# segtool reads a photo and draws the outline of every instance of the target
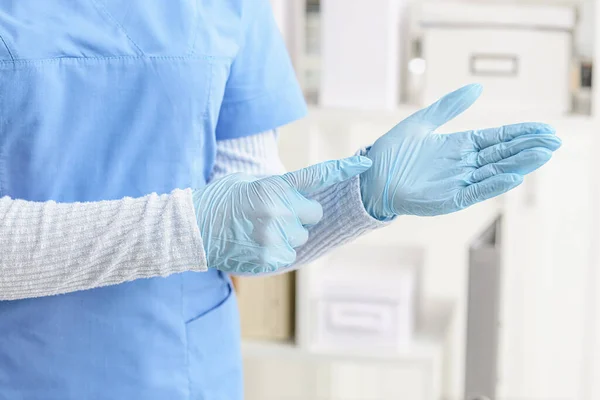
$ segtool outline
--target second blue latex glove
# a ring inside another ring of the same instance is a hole
[[[530,173],[546,163],[562,144],[551,126],[539,123],[527,123],[448,134],[434,134],[435,130],[470,107],[483,91],[479,84],[466,86],[449,94],[430,106],[417,112],[397,125],[373,144],[366,155],[373,161],[372,167],[361,175],[361,193],[366,210],[375,218],[385,220],[401,215],[433,216],[455,212],[508,191],[522,183],[524,175]]]

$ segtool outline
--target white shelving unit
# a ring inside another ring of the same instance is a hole
[[[246,342],[242,348],[247,358],[257,357],[261,359],[261,363],[246,363],[246,386],[248,399],[275,400],[285,399],[294,400],[360,400],[364,399],[383,400],[398,398],[424,399],[439,398],[440,392],[439,382],[428,380],[427,377],[439,375],[441,349],[438,343],[423,341],[417,343],[401,357],[373,356],[365,353],[327,354],[316,354],[304,351],[292,343],[275,344],[271,343]]]
[[[592,235],[590,216],[595,210],[592,194],[594,173],[591,167],[593,158],[591,150],[595,135],[595,123],[590,119],[582,126],[573,121],[557,126],[563,138],[563,148],[558,151],[551,162],[522,187],[506,196],[506,209],[504,213],[503,260],[505,267],[502,292],[503,303],[501,313],[502,327],[498,395],[501,399],[515,397],[538,399],[593,399],[585,396],[585,379],[589,350],[585,345],[590,314],[588,297],[591,289],[587,283],[590,278]]]
[[[318,74],[320,67],[320,59],[318,53],[318,49],[314,49],[311,43],[307,39],[307,29],[310,24],[314,25],[315,21],[311,21],[307,12],[307,5],[312,1],[302,0],[270,0],[274,11],[275,17],[281,30],[289,51],[290,57],[294,66],[300,86],[304,89],[306,94],[310,101],[316,102],[316,94],[312,88],[316,83],[310,81],[309,76],[311,72]],[[319,36],[318,30],[314,33]]]
[[[600,169],[600,158],[596,156],[592,158],[591,170],[593,173],[590,182],[592,190],[592,211],[590,215],[591,234],[590,261],[588,276],[587,297],[586,296],[588,322],[585,328],[586,335],[582,344],[587,351],[588,357],[583,371],[582,384],[582,398],[588,400],[600,398],[600,296],[598,292],[600,288],[600,237],[600,180],[598,176]],[[600,20],[600,2],[592,0],[590,10],[594,16],[590,19],[595,23],[589,23],[593,37],[591,44],[593,51],[593,62],[595,67],[593,72],[592,103],[592,117],[596,133],[593,137],[590,152],[600,147],[600,137],[597,133],[600,126],[600,85],[598,85],[600,78],[599,68],[600,64],[600,31],[597,27]]]
[[[262,357],[274,359],[280,358],[286,361],[295,360],[318,360],[330,362],[333,361],[391,363],[397,362],[400,358],[406,360],[413,360],[417,362],[421,360],[428,361],[439,357],[440,346],[437,340],[429,340],[424,338],[417,341],[401,355],[381,354],[374,355],[369,352],[323,353],[314,353],[308,352],[303,349],[294,342],[290,341],[279,342],[261,341],[254,341],[248,340],[243,342],[242,348],[245,355],[249,356]]]
[[[289,368],[300,374],[313,371],[312,382],[302,381],[306,386],[313,385],[319,393],[307,393],[303,400],[347,399],[335,385],[334,370],[343,371],[348,379],[360,369],[400,366],[399,377],[415,377],[405,372],[420,365],[431,365],[433,390],[410,392],[413,388],[407,383],[408,392],[398,397],[372,397],[377,399],[406,398],[413,400],[463,400],[468,252],[473,239],[502,213],[504,219],[502,299],[497,398],[592,400],[600,398],[600,239],[600,158],[593,153],[600,145],[598,110],[600,91],[597,84],[592,94],[592,116],[478,112],[477,104],[464,116],[443,127],[446,132],[532,120],[547,122],[555,126],[564,143],[550,164],[530,177],[522,187],[495,201],[486,202],[463,212],[433,219],[404,217],[392,226],[361,238],[357,244],[363,246],[396,246],[411,254],[418,254],[420,275],[420,303],[417,313],[418,323],[415,341],[402,354],[316,353],[309,348],[311,284],[328,261],[324,259],[297,272],[297,322],[295,343],[244,342],[243,348],[245,359],[270,362],[270,372],[282,366],[281,375]],[[384,132],[415,111],[415,107],[400,107],[393,111],[353,111],[311,108],[309,117],[282,129],[281,150],[287,168],[294,169],[325,160],[347,156],[363,145],[371,143]],[[594,34],[594,65],[600,65],[600,28]],[[296,65],[307,65],[315,60],[294,56]],[[303,48],[303,36],[297,29],[294,44]],[[373,378],[362,380],[367,387],[382,383]],[[594,8],[594,19],[600,22],[600,5]],[[256,398],[264,400],[279,398],[274,394]],[[293,0],[294,7],[301,8],[304,2]],[[595,82],[600,81],[596,67]]]
[[[582,343],[588,321],[585,313],[574,313],[567,307],[562,308],[565,317],[576,327],[561,333],[573,337],[561,346],[562,364],[550,363],[553,352],[547,348],[556,343],[551,335],[543,342],[535,335],[523,333],[552,329],[552,319],[536,320],[526,317],[550,311],[538,295],[537,302],[525,313],[513,292],[517,289],[521,294],[540,289],[532,274],[543,273],[550,260],[554,260],[553,273],[572,278],[562,292],[546,291],[546,301],[553,299],[556,307],[562,295],[573,297],[571,290],[581,287],[589,276],[589,263],[585,255],[570,259],[574,265],[564,268],[571,252],[580,253],[586,248],[576,244],[588,236],[589,227],[577,225],[575,229],[560,231],[576,223],[581,224],[592,210],[585,182],[592,180],[591,168],[586,166],[590,159],[596,124],[594,118],[579,116],[528,115],[527,119],[542,120],[554,125],[563,139],[564,147],[547,167],[530,177],[522,188],[495,201],[485,202],[460,213],[430,219],[406,217],[384,230],[374,232],[359,239],[357,246],[395,246],[420,257],[420,306],[418,312],[419,323],[415,347],[408,350],[418,353],[419,343],[436,343],[439,354],[430,359],[440,359],[439,391],[449,399],[461,398],[464,384],[464,362],[466,318],[467,269],[470,243],[501,213],[507,218],[505,264],[507,268],[503,299],[511,299],[503,308],[503,325],[499,393],[509,396],[533,394],[541,387],[540,380],[552,378],[544,383],[544,387],[564,393],[569,390],[583,391],[577,378],[584,373],[586,360],[568,355],[576,353],[572,343]],[[293,169],[328,159],[346,156],[362,145],[369,143],[414,111],[414,107],[403,107],[394,112],[357,112],[311,108],[309,118],[282,129],[281,148],[288,168]],[[310,331],[311,282],[327,262],[326,258],[297,272],[297,343],[286,345],[251,344],[244,347],[248,357],[269,358],[273,356],[289,361],[304,357],[319,363],[331,357],[313,353],[307,344]],[[477,126],[491,126],[525,120],[524,116],[512,114],[480,115],[475,109],[443,128],[449,132],[467,129]],[[572,197],[557,184],[566,172],[580,175],[566,186],[573,190],[580,190],[582,197]],[[555,224],[554,207],[566,208],[571,200],[574,211]],[[404,355],[383,355],[382,360],[405,363]],[[588,294],[578,293],[579,302],[572,300],[571,306],[587,307],[582,297]],[[556,375],[576,370],[579,374],[572,373],[567,384]],[[531,201],[545,205],[532,216]],[[518,274],[520,270],[530,273],[531,280],[525,280]],[[546,242],[534,246],[536,237],[546,238]],[[539,385],[527,387],[522,384],[530,379]],[[358,361],[360,356],[348,355],[344,359]],[[539,358],[543,348],[548,350],[547,357]],[[518,363],[532,367],[521,370]],[[527,352],[528,348],[537,350],[534,354]],[[529,221],[524,227],[518,222]],[[380,356],[371,354],[374,361]],[[546,366],[540,369],[542,359]]]

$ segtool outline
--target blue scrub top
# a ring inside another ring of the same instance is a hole
[[[3,0],[0,4],[0,195],[36,201],[54,200],[64,202],[89,201],[142,196],[151,192],[166,193],[178,188],[204,186],[214,163],[216,141],[251,135],[283,125],[305,114],[305,105],[267,0]],[[238,312],[229,279],[217,271],[188,273],[57,296],[0,303],[0,399],[36,400],[103,399],[242,399],[242,384]]]

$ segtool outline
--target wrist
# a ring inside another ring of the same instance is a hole
[[[379,221],[384,222],[390,221],[396,218],[396,214],[392,212],[384,212],[385,208],[383,203],[384,199],[383,196],[384,191],[383,188],[377,188],[378,184],[373,182],[373,172],[377,169],[373,169],[365,172],[359,176],[359,184],[362,203],[365,211],[373,218]],[[359,155],[368,157],[371,146],[368,146],[360,150]],[[382,193],[374,198],[374,193],[375,193]]]
[[[368,178],[360,174],[359,179],[360,194],[363,207],[366,212],[373,218],[381,222],[385,222],[393,220],[397,216],[393,214],[387,215],[379,210],[383,207],[377,207],[377,202],[373,200],[372,194],[372,190],[370,190],[368,183]]]
[[[201,215],[200,214],[200,206],[202,195],[204,191],[204,189],[192,189],[192,202],[197,223],[199,224]]]

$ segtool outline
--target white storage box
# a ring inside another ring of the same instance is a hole
[[[510,111],[537,111],[553,113],[567,113],[570,109],[570,67],[572,47],[572,31],[575,21],[574,9],[569,7],[524,5],[516,4],[487,4],[435,2],[425,2],[418,11],[422,38],[422,50],[426,65],[422,102],[427,105],[444,94],[465,84],[477,82],[484,85],[484,94],[476,106],[479,110]]]
[[[415,326],[416,291],[416,266],[412,263],[403,260],[395,249],[370,247],[352,246],[335,253],[323,261],[323,265],[315,279],[310,302],[310,350],[318,352],[402,352],[411,345]]]

